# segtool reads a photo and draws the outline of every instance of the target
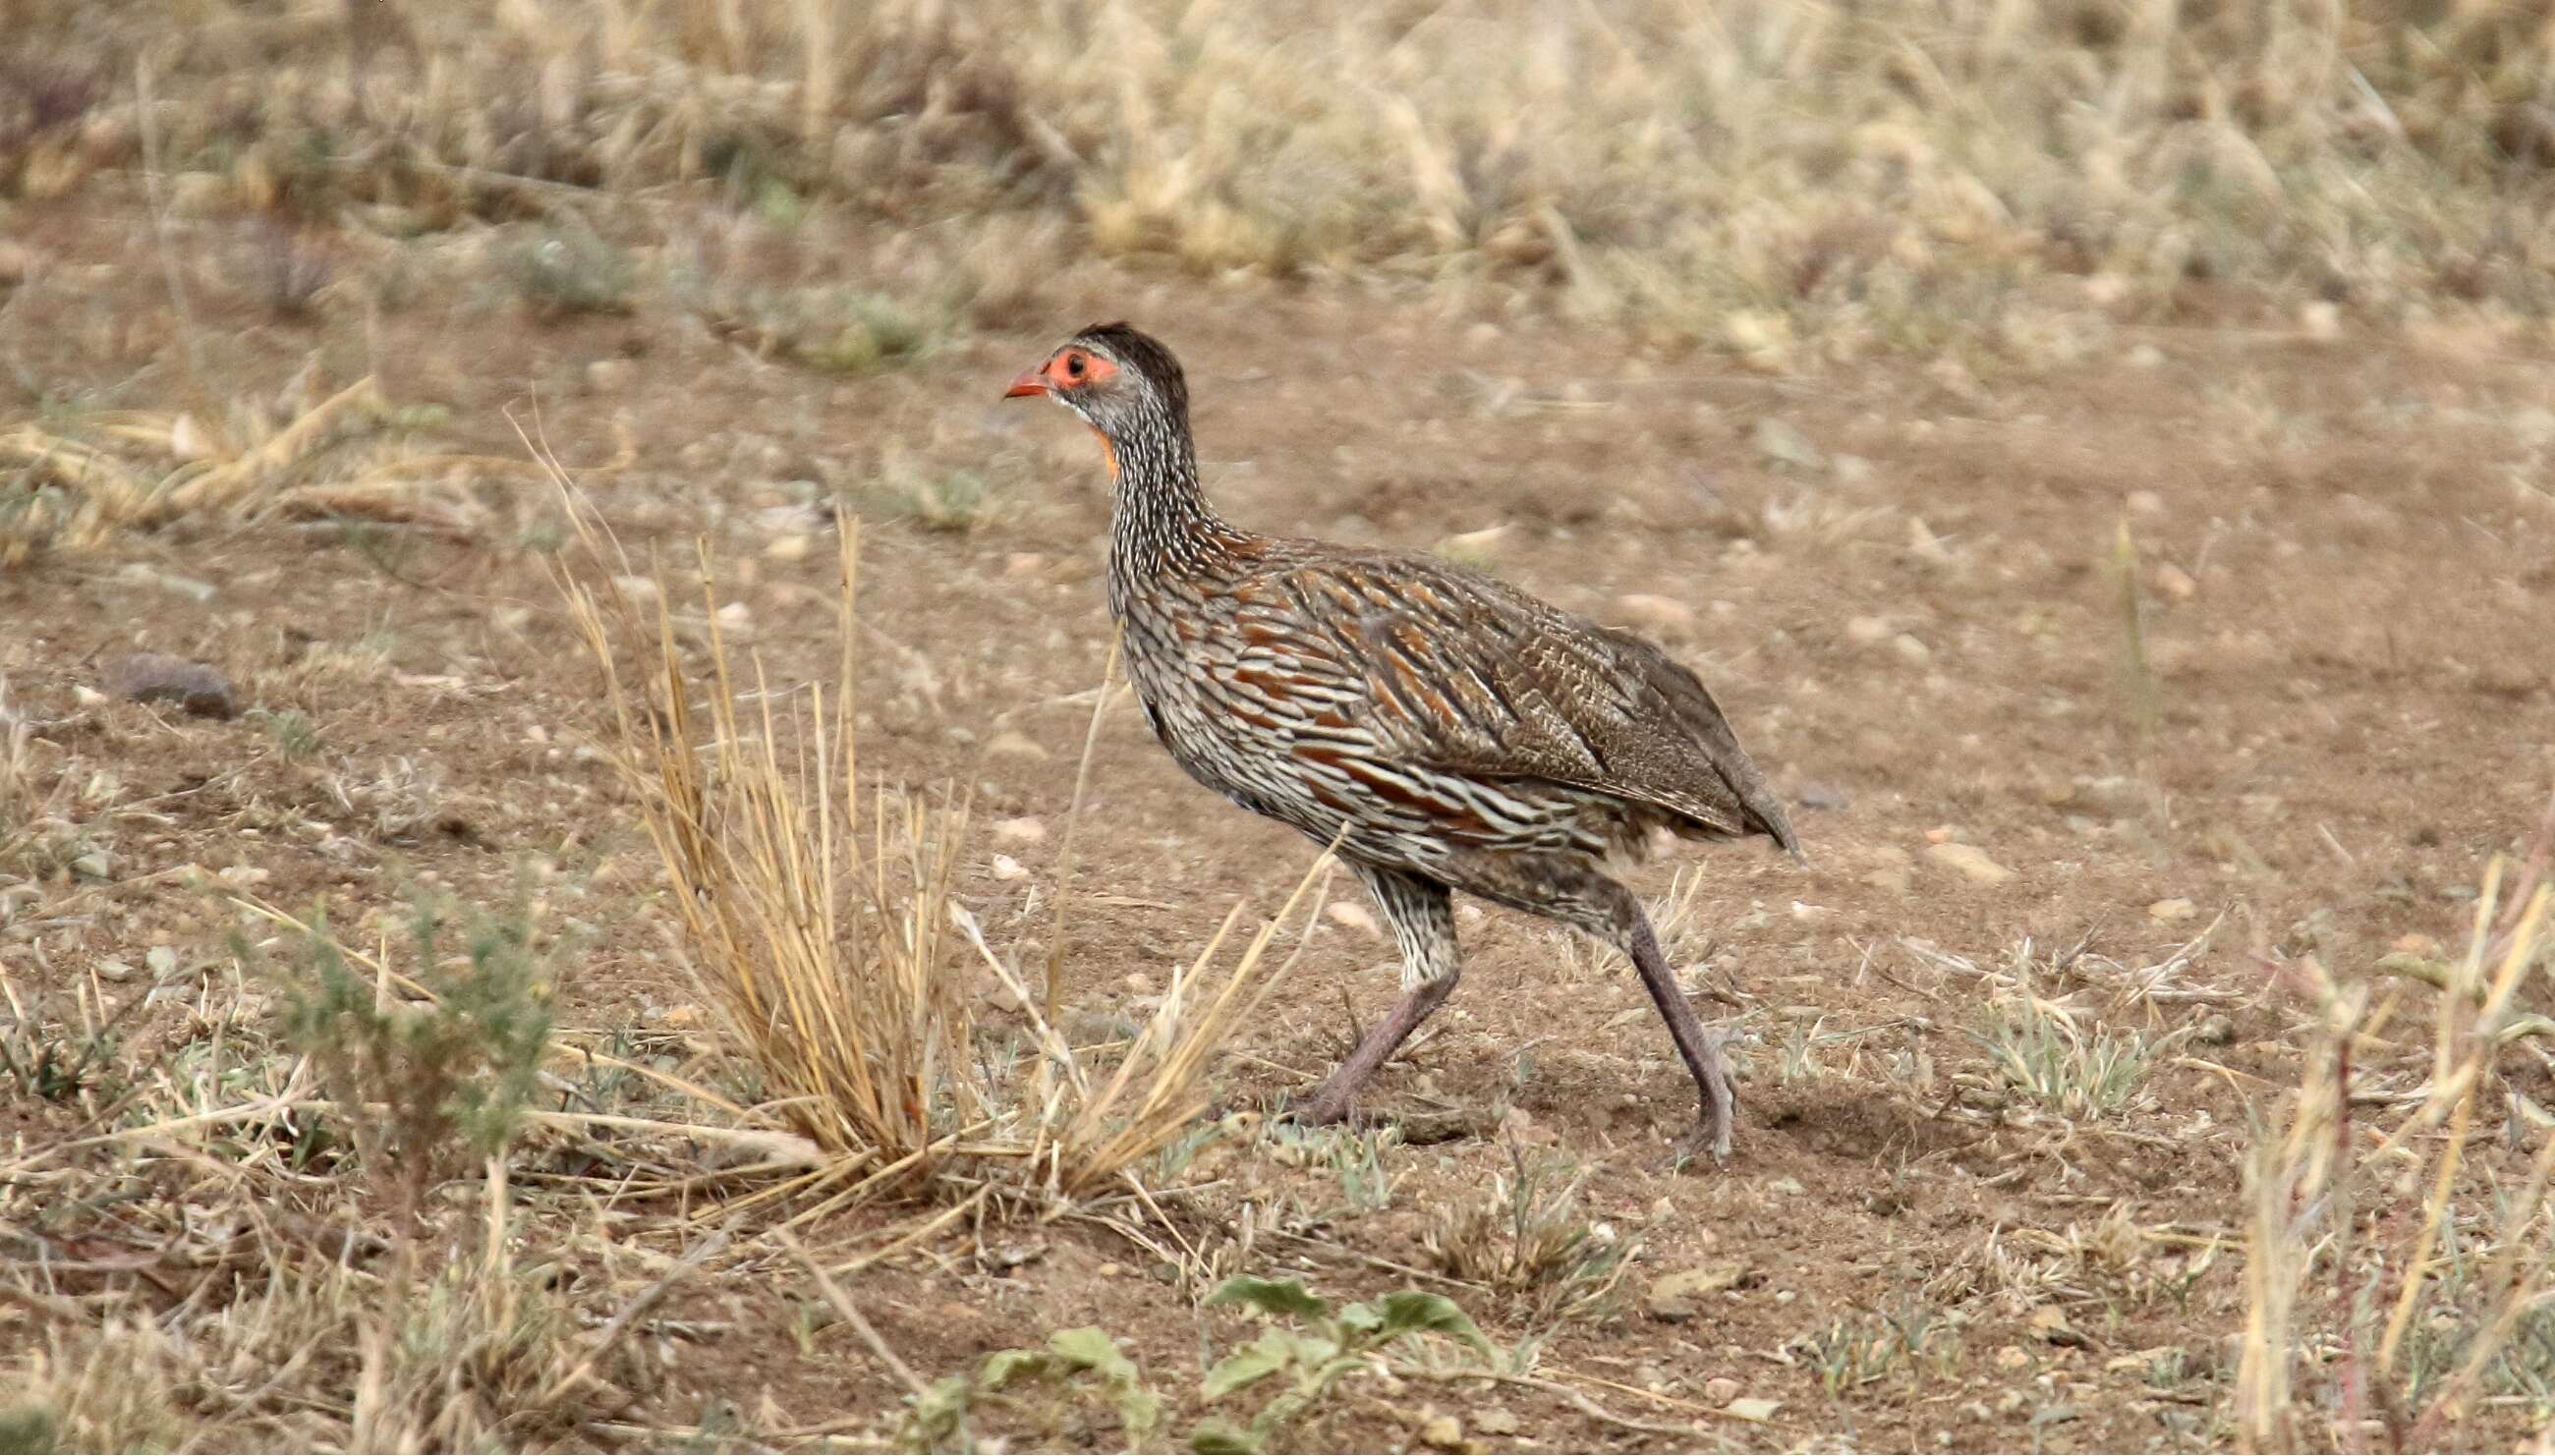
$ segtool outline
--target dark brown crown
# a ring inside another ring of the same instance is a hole
[[[1161,398],[1174,418],[1184,417],[1188,405],[1183,371],[1172,353],[1158,341],[1122,320],[1088,326],[1073,341],[1091,347],[1117,362],[1121,367],[1145,378]]]

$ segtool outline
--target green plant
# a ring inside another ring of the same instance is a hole
[[[536,1087],[538,1067],[548,1040],[551,979],[546,957],[536,950],[529,909],[520,905],[503,915],[474,910],[464,916],[467,970],[445,971],[444,943],[454,910],[436,900],[421,897],[411,911],[410,926],[424,1003],[401,1000],[355,972],[319,914],[276,974],[285,994],[281,1018],[286,1039],[314,1063],[366,1167],[395,1179],[412,1211],[434,1182],[453,1173],[464,1157],[495,1157],[507,1146]]]
[[[1430,1334],[1446,1335],[1485,1358],[1497,1351],[1464,1311],[1446,1296],[1410,1288],[1336,1308],[1295,1281],[1237,1276],[1226,1281],[1204,1302],[1209,1305],[1240,1304],[1257,1310],[1272,1320],[1254,1340],[1219,1360],[1207,1373],[1200,1393],[1209,1401],[1221,1400],[1274,1380],[1282,1387],[1241,1424],[1211,1415],[1190,1433],[1190,1449],[1201,1452],[1257,1452],[1269,1449],[1348,1373],[1400,1341]]]
[[[2080,1028],[2073,1013],[2039,998],[2026,980],[2013,996],[1991,1003],[1985,1010],[1981,1030],[1969,1033],[1986,1051],[2004,1079],[2049,1110],[2067,1117],[2101,1117],[2129,1104],[2162,1043],[2135,1032],[2117,1032],[2098,1027],[2090,1031]]]
[[[541,228],[513,239],[499,254],[505,273],[519,295],[539,312],[550,315],[597,312],[627,312],[635,284],[635,271],[629,253],[571,213],[560,213]]]
[[[98,1085],[116,1066],[121,1025],[142,1005],[141,998],[130,998],[102,1021],[96,1019],[84,998],[76,1014],[78,1026],[47,1017],[42,999],[31,1009],[6,977],[0,975],[0,1002],[5,1002],[6,1020],[0,1022],[0,1072],[17,1083],[21,1091],[54,1103],[71,1103]]]
[[[1116,1409],[1128,1449],[1142,1449],[1150,1442],[1161,1419],[1162,1401],[1133,1361],[1121,1352],[1108,1332],[1093,1326],[1053,1332],[1041,1348],[1001,1350],[986,1356],[973,1375],[944,1378],[913,1398],[900,1438],[909,1449],[966,1448],[968,1414],[979,1402],[996,1396],[1020,1404],[1030,1391],[1081,1400],[1103,1398]]]
[[[279,751],[290,761],[306,761],[316,756],[323,744],[315,727],[305,715],[297,710],[289,709],[277,711],[260,709],[253,713],[275,740]]]
[[[991,524],[1002,516],[1006,503],[999,492],[982,476],[967,470],[928,472],[900,468],[891,470],[872,490],[872,499],[883,511],[909,520],[929,531],[963,535]]]
[[[1538,1323],[1598,1317],[1612,1305],[1625,1274],[1631,1247],[1617,1242],[1612,1230],[1594,1226],[1582,1215],[1579,1196],[1591,1172],[1557,1158],[1531,1163],[1512,1147],[1512,1174],[1496,1175],[1484,1198],[1442,1210],[1422,1241],[1433,1262],[1446,1273],[1522,1298]]]
[[[1818,1374],[1824,1391],[1831,1396],[1843,1396],[1858,1388],[1881,1381],[1901,1367],[1920,1374],[1927,1369],[1929,1355],[1936,1367],[1945,1367],[1954,1351],[1948,1342],[1938,1348],[1938,1337],[1956,1337],[1956,1322],[1943,1312],[1910,1299],[1895,1310],[1841,1317],[1786,1342],[1783,1348]]]

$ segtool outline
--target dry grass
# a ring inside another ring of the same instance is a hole
[[[620,762],[672,884],[692,964],[793,1127],[833,1157],[802,1182],[829,1207],[880,1191],[914,1191],[942,1182],[983,1191],[989,1170],[1001,1170],[1003,1186],[1060,1200],[1133,1179],[1136,1167],[1189,1129],[1207,1109],[1206,1076],[1225,1041],[1292,966],[1268,954],[1276,934],[1328,866],[1319,861],[1219,981],[1212,970],[1242,908],[1171,984],[1143,1030],[1126,1046],[1075,1049],[1049,1021],[1054,1000],[1032,994],[1016,959],[994,949],[950,889],[968,818],[964,806],[862,786],[848,703],[855,674],[857,521],[843,524],[836,685],[775,690],[760,659],[732,662],[706,568],[698,633],[679,623],[665,589],[653,591],[653,618],[620,588],[630,565],[581,510],[576,518],[592,564],[619,569],[598,590],[572,578],[561,584],[615,711]],[[971,950],[1032,1022],[1035,1057],[1010,1076],[989,1070],[976,1048],[970,983],[957,964]]]
[[[0,434],[0,565],[15,565],[42,548],[93,549],[120,531],[156,527],[188,514],[247,520],[269,517],[392,522],[464,538],[474,533],[486,513],[469,487],[479,480],[521,475],[521,463],[436,450],[424,443],[368,377],[322,398],[298,389],[281,401],[239,401],[229,422],[209,423],[189,413],[117,412],[24,424]]]
[[[2389,1038],[2405,1008],[2401,991],[2373,999],[2370,983],[2336,981],[2309,957],[2298,969],[2316,1018],[2297,1093],[2281,1125],[2265,1129],[2254,1151],[2246,1324],[2236,1399],[2241,1434],[2250,1449],[2430,1449],[2467,1444],[2469,1425],[2487,1399],[2515,1395],[2543,1400],[2555,1376],[2542,1326],[2555,1234],[2546,1198],[2555,1153],[2541,1122],[2493,1130],[2494,1122],[2524,1117],[2499,1068],[2520,1037],[2541,1033],[2518,1000],[2546,943],[2545,835],[2513,885],[2498,859],[2487,871],[2469,947],[2433,1000],[2426,1047]],[[2518,1154],[2527,1135],[2540,1141],[2533,1157]]]
[[[2549,34],[2525,8],[1939,3],[1546,6],[1187,5],[1131,0],[1013,13],[904,1],[744,0],[712,7],[562,0],[413,0],[350,12],[207,5],[180,51],[145,23],[90,6],[37,18],[38,42],[60,61],[6,111],[27,141],[8,180],[23,196],[58,195],[94,171],[135,166],[155,135],[173,208],[263,207],[402,235],[601,202],[669,182],[706,181],[784,222],[820,198],[896,223],[1040,213],[1070,221],[1090,250],[1213,272],[1391,275],[1480,304],[1526,297],[1789,368],[1879,347],[2067,355],[2100,339],[2085,319],[2170,317],[2199,291],[2232,287],[2284,312],[2335,304],[2381,322],[2474,304],[2498,317],[2541,319],[2555,300]]]

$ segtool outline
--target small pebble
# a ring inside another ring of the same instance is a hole
[[[1654,627],[1678,626],[1692,622],[1695,616],[1694,610],[1689,604],[1671,597],[1647,593],[1628,593],[1617,598],[1618,609],[1633,619]]]
[[[1998,863],[1976,847],[1955,842],[1943,842],[1928,846],[1927,857],[1937,864],[1982,885],[1997,885],[2012,879],[2013,871]]]

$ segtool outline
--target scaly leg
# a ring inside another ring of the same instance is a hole
[[[1404,994],[1386,1018],[1369,1031],[1297,1114],[1299,1121],[1314,1125],[1342,1122],[1351,1116],[1361,1086],[1447,998],[1460,977],[1460,956],[1452,918],[1450,893],[1443,884],[1401,871],[1356,866],[1370,894],[1395,931],[1402,957]]]
[[[1719,1033],[1704,1028],[1665,961],[1650,924],[1636,903],[1632,908],[1632,924],[1622,943],[1668,1028],[1683,1061],[1697,1085],[1702,1110],[1699,1125],[1681,1144],[1688,1153],[1709,1150],[1716,1159],[1726,1157],[1731,1149],[1736,1096],[1722,1051]]]
[[[1679,1142],[1682,1152],[1710,1151],[1716,1157],[1726,1156],[1731,1147],[1736,1097],[1717,1034],[1703,1026],[1669,968],[1637,896],[1587,861],[1568,856],[1512,857],[1496,863],[1489,874],[1462,883],[1468,892],[1562,922],[1619,945],[1632,960],[1697,1087],[1702,1109],[1696,1128]]]

